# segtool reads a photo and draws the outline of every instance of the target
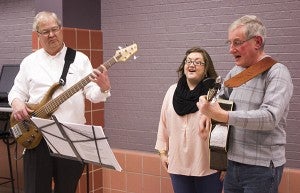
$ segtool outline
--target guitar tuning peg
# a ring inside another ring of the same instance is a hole
[[[134,55],[133,58],[135,60],[140,56],[138,56]]]
[[[118,49],[121,49],[119,50],[124,49],[120,46],[118,46]]]

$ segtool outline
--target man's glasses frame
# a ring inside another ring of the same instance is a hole
[[[40,31],[38,31],[36,32],[44,36],[49,36],[51,32],[55,34],[56,33],[60,31],[61,30],[61,26],[55,26],[49,29],[47,29]]]
[[[249,38],[245,40],[241,40],[237,39],[232,41],[229,40],[224,43],[229,47],[232,47],[230,46],[237,48],[235,47],[240,47],[242,45],[246,42],[258,36],[253,36],[249,37]]]

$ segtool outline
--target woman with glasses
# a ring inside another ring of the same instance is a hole
[[[208,78],[216,79],[217,75],[214,68],[213,63],[208,53],[203,49],[199,47],[193,47],[187,51],[177,71],[179,76],[178,82],[170,86],[165,96],[162,106],[155,148],[158,152],[163,166],[170,175],[173,187],[175,193],[222,193],[222,178],[219,172],[210,169],[209,162],[209,149],[207,135],[204,131],[199,131],[201,114],[198,110],[196,103],[201,95],[207,95],[208,89],[204,84],[204,80]]]

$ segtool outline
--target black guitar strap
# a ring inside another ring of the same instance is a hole
[[[74,49],[67,47],[67,49],[66,53],[65,58],[64,57],[65,62],[62,74],[59,81],[60,85],[63,86],[66,84],[66,79],[67,73],[69,69],[71,63],[73,63],[76,55],[76,51]]]

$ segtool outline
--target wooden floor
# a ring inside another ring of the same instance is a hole
[[[0,188],[0,193],[13,193],[12,188],[8,186],[1,185]],[[15,189],[15,191],[13,192],[18,193],[25,193],[23,191],[19,191]]]

